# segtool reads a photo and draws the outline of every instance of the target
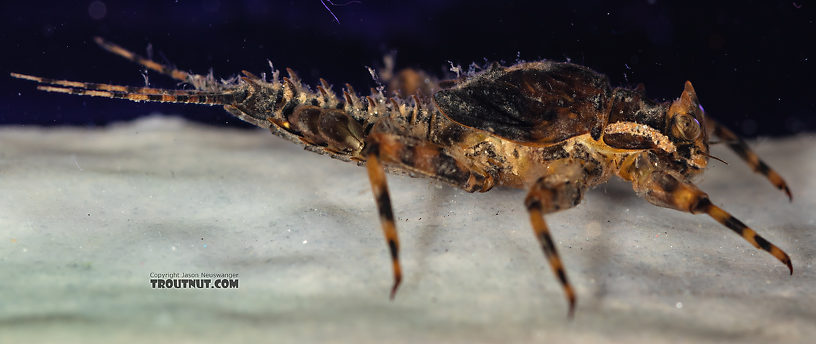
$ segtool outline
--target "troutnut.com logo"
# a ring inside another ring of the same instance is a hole
[[[153,289],[238,289],[239,285],[238,273],[157,273],[151,272],[149,276],[150,278],[150,284]]]

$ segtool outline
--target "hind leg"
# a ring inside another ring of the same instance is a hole
[[[367,137],[365,149],[363,153],[365,159],[374,197],[378,210],[381,224],[391,255],[394,280],[390,296],[392,300],[402,279],[401,267],[399,261],[399,244],[394,215],[391,203],[385,175],[385,165],[397,167],[433,177],[464,189],[470,192],[477,191],[488,191],[493,185],[493,178],[483,172],[476,169],[466,160],[455,158],[441,146],[429,142],[409,140],[396,134],[372,133]]]

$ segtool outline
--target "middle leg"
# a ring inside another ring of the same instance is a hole
[[[586,182],[587,174],[582,162],[570,159],[556,161],[551,167],[550,170],[559,172],[539,178],[531,188],[526,198],[525,202],[530,218],[534,232],[551,267],[563,288],[568,302],[568,315],[572,317],[576,303],[576,296],[573,288],[568,279],[562,262],[550,233],[549,229],[542,215],[574,207],[580,202],[587,187]]]

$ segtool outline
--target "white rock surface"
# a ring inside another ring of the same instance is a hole
[[[83,343],[206,342],[353,342],[357,343],[488,342],[642,342],[807,342],[816,338],[816,191],[816,138],[805,136],[752,143],[760,155],[786,178],[794,192],[793,204],[721,146],[713,152],[731,163],[727,166],[714,162],[700,185],[717,203],[789,253],[795,268],[790,277],[785,266],[711,219],[655,207],[636,197],[628,185],[616,181],[589,192],[580,206],[547,217],[572,282],[577,287],[578,305],[575,320],[567,320],[564,297],[534,238],[523,206],[524,190],[497,189],[485,194],[469,194],[423,179],[388,176],[399,227],[405,280],[395,300],[389,301],[390,265],[365,169],[311,153],[262,131],[246,131],[198,126],[175,118],[152,117],[104,129],[5,127],[0,134],[0,343],[65,342]],[[149,282],[151,272],[239,273],[239,289],[152,289]]]

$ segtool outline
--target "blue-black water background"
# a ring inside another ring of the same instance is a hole
[[[707,112],[743,135],[788,135],[816,130],[813,43],[816,37],[813,3],[793,1],[675,2],[656,0],[608,2],[486,1],[438,0],[402,1],[362,1],[345,4],[320,0],[274,1],[248,0],[156,1],[53,1],[3,2],[0,6],[0,44],[3,48],[0,82],[0,124],[96,126],[136,118],[154,112],[179,114],[190,119],[211,124],[249,127],[217,107],[132,103],[126,101],[52,94],[36,91],[32,83],[7,77],[10,71],[67,79],[132,85],[175,88],[177,83],[153,72],[144,75],[142,68],[98,48],[91,38],[98,35],[154,59],[203,74],[212,69],[217,77],[228,78],[245,69],[256,73],[269,72],[268,59],[278,68],[293,67],[307,83],[314,84],[319,76],[338,86],[348,82],[362,90],[375,85],[365,68],[382,66],[382,57],[391,51],[397,51],[397,68],[417,67],[441,76],[449,74],[450,63],[466,66],[473,62],[549,59],[583,64],[607,75],[613,86],[631,86],[644,82],[648,96],[662,101],[678,97],[686,80],[692,81]]]

